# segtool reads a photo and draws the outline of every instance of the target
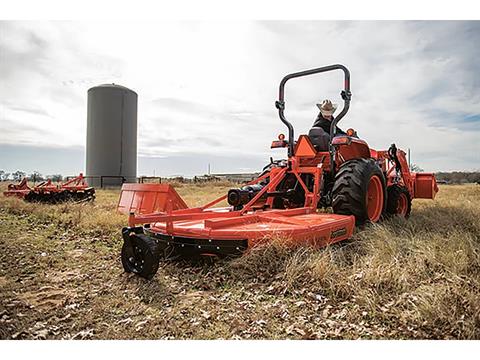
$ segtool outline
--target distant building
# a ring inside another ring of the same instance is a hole
[[[223,180],[240,183],[244,182],[248,182],[253,180],[257,178],[260,174],[261,173],[235,173],[233,174],[213,174],[209,175]]]

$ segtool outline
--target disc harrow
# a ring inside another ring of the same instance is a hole
[[[51,204],[55,204],[70,201],[75,203],[93,201],[95,198],[95,189],[89,186],[82,173],[78,176],[60,184],[55,184],[49,179],[32,187],[28,186],[27,178],[22,179],[21,183],[15,184],[9,184],[7,189],[4,193],[5,196],[16,197],[29,202],[34,202]]]

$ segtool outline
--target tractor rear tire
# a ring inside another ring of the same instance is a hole
[[[345,215],[355,215],[356,225],[362,225],[368,222],[378,222],[381,218],[383,212],[386,206],[386,184],[384,175],[374,159],[355,159],[346,162],[342,165],[336,175],[332,193],[332,205],[334,213]]]
[[[393,185],[388,187],[387,192],[387,196],[386,216],[389,217],[396,215],[406,218],[408,218],[410,214],[411,210],[411,204],[412,202],[409,191],[406,187],[397,185]]]
[[[159,246],[155,240],[147,236],[140,234],[130,236],[129,241],[125,241],[122,247],[121,256],[122,264],[126,272],[132,272],[140,276],[149,280],[156,274],[159,266],[160,254],[160,250]]]

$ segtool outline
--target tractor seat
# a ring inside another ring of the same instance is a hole
[[[328,151],[329,149],[329,144],[330,138],[329,134],[319,127],[312,127],[309,132],[308,135],[312,144],[318,152],[319,151]]]

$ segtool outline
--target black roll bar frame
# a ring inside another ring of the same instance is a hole
[[[291,79],[316,74],[336,70],[342,70],[344,74],[344,88],[341,92],[341,96],[344,101],[344,106],[341,112],[335,117],[330,126],[330,140],[329,147],[331,170],[333,174],[334,166],[335,150],[331,143],[335,133],[337,123],[345,116],[349,109],[352,95],[350,89],[350,72],[344,65],[338,64],[331,65],[312,69],[289,74],[284,77],[280,83],[278,100],[274,103],[279,112],[280,120],[287,126],[289,134],[288,135],[288,156],[291,157],[294,155],[294,130],[293,126],[286,118],[284,113],[285,107],[285,102],[284,98],[285,94],[285,86],[287,81]]]

